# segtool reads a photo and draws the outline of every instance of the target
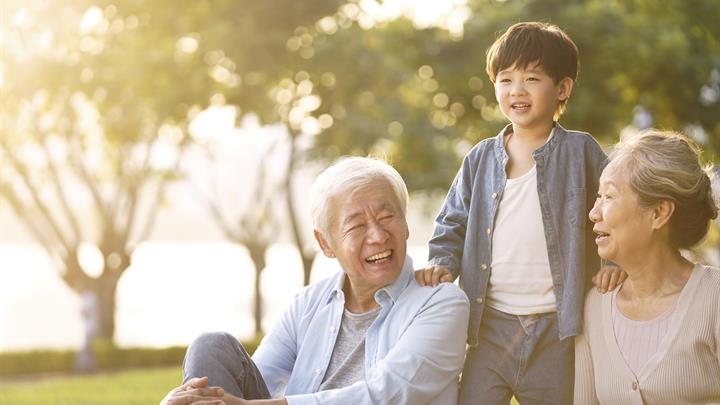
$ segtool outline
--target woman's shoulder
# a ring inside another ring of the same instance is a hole
[[[704,291],[710,293],[720,300],[720,268],[707,265],[698,264],[695,267],[694,271],[699,273],[699,281],[697,284],[698,292],[702,292]]]
[[[601,314],[602,308],[602,304],[604,294],[598,292],[596,288],[592,288],[586,295],[584,307],[584,315],[586,319],[599,319]],[[613,292],[609,292],[605,294],[610,294]]]
[[[700,264],[696,264],[693,271],[699,273],[699,277],[700,281],[698,284],[700,288],[705,289],[716,290],[720,284],[720,268],[713,266]]]

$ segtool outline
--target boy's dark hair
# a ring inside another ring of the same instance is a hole
[[[494,84],[497,73],[514,65],[518,68],[525,69],[536,63],[557,83],[564,78],[568,77],[575,81],[579,70],[578,49],[572,40],[556,25],[538,22],[521,22],[513,25],[493,43],[487,52],[486,69],[490,79]],[[559,113],[563,112],[567,100],[561,100],[559,107]]]

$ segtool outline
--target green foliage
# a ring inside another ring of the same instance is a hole
[[[473,14],[465,24],[463,37],[458,41],[442,29],[417,30],[405,19],[379,24],[370,31],[353,24],[330,35],[317,32],[315,52],[308,69],[314,82],[321,83],[323,73],[332,72],[337,77],[332,86],[317,86],[324,103],[316,114],[332,114],[335,124],[317,137],[315,157],[331,158],[344,154],[362,154],[373,152],[387,155],[405,178],[411,190],[446,190],[462,156],[477,141],[496,134],[507,122],[498,111],[492,84],[485,73],[485,51],[499,34],[518,21],[545,21],[559,25],[573,38],[580,50],[581,68],[579,79],[561,122],[566,127],[590,132],[606,145],[616,142],[622,129],[631,123],[634,109],[640,105],[652,114],[654,126],[690,132],[702,142],[712,157],[720,150],[720,67],[720,2],[709,0],[693,2],[691,8],[685,1],[603,0],[568,1],[560,0],[477,0],[468,2]]]
[[[119,348],[112,345],[107,341],[100,341],[95,344],[93,350],[98,368],[102,370],[108,370],[128,368],[167,366],[171,365],[180,368],[187,347],[171,347],[162,349],[140,348]],[[42,351],[14,352],[0,353],[0,376],[13,376],[43,373],[67,373],[73,371],[76,353],[75,351],[56,351],[44,350]],[[260,338],[244,341],[243,345],[249,353],[253,353],[260,342]]]

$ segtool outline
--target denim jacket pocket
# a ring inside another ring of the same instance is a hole
[[[571,225],[578,228],[584,228],[586,221],[587,212],[586,211],[586,195],[584,188],[573,188],[567,197],[566,202],[566,210],[567,216]]]

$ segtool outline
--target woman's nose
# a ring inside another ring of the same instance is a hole
[[[590,221],[594,223],[599,222],[601,218],[601,214],[598,202],[596,201],[593,206],[589,213],[589,217]]]

